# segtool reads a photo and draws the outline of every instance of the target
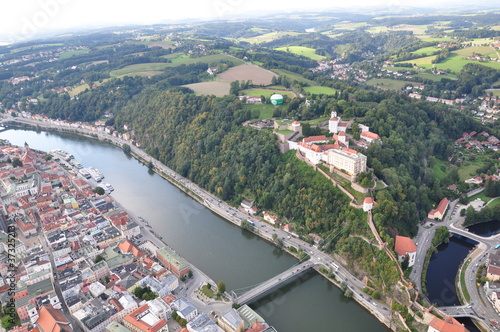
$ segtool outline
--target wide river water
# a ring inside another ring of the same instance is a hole
[[[274,246],[254,235],[243,230],[215,214],[154,173],[148,172],[148,168],[132,158],[125,155],[122,150],[110,144],[74,135],[11,129],[0,133],[0,138],[7,139],[14,145],[23,145],[26,141],[31,148],[47,151],[58,148],[69,152],[86,167],[95,166],[105,175],[104,181],[112,184],[115,190],[112,194],[114,198],[135,215],[144,217],[163,239],[167,243],[190,262],[199,268],[215,281],[224,280],[229,290],[255,285],[289,268],[296,262],[294,258],[278,250]],[[315,272],[310,272],[251,305],[257,312],[280,332],[327,331],[367,331],[374,332],[389,330],[363,308],[354,301],[345,298],[340,290]]]

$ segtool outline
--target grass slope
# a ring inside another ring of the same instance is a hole
[[[306,47],[302,46],[289,46],[285,47],[281,47],[276,49],[277,50],[285,52],[289,52],[298,55],[304,56],[313,60],[320,60],[326,58],[325,56],[320,55],[316,54],[316,50],[313,48]]]
[[[287,70],[281,69],[270,69],[274,72],[281,76],[287,77],[288,79],[292,81],[296,81],[302,83],[313,86],[318,84],[317,83],[311,80],[307,79],[301,75]]]

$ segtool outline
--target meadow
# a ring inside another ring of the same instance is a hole
[[[326,58],[327,57],[317,54],[316,55],[316,50],[313,48],[306,47],[302,46],[288,46],[284,47],[276,48],[276,50],[285,52],[289,52],[298,55],[304,56],[313,60],[321,60]]]
[[[270,69],[274,72],[281,76],[286,77],[291,81],[295,81],[312,86],[317,85],[317,82],[307,79],[301,75],[284,69]]]
[[[396,80],[384,78],[374,78],[376,79],[371,79],[366,82],[366,84],[373,86],[377,86],[382,87],[389,89],[396,90],[400,90],[404,88],[406,84],[416,85],[420,85],[420,83],[408,81]]]
[[[305,86],[304,91],[311,94],[316,94],[321,95],[319,94],[329,95],[333,95],[335,94],[337,90],[329,87],[317,86],[313,86],[309,87],[306,87]]]
[[[76,55],[86,54],[90,52],[90,50],[86,49],[80,49],[82,50],[77,50],[67,51],[60,54],[59,58],[62,59],[66,59]]]

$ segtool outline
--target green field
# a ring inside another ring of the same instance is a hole
[[[442,49],[437,47],[431,46],[433,47],[425,47],[410,53],[417,55],[424,55],[422,54],[430,55],[441,50]]]
[[[474,54],[481,54],[479,55],[486,56],[497,57],[497,55],[493,48],[489,46],[475,46],[473,47],[469,47],[453,51],[453,53],[455,53],[465,57],[471,56]]]
[[[484,202],[487,203],[491,198],[486,196],[484,193],[484,191],[481,192],[470,197],[469,197],[468,201],[471,202],[479,198],[480,199]]]
[[[84,91],[86,90],[84,89],[90,89],[90,86],[86,83],[79,85],[69,91],[68,94],[71,96],[69,97],[73,97]]]
[[[400,71],[408,71],[416,74],[417,70],[410,67],[403,67],[395,66],[393,67],[383,67],[388,71],[393,71],[391,72]]]
[[[416,64],[422,67],[430,69],[430,68],[434,67],[441,70],[449,70],[457,74],[466,64],[471,63],[479,64],[496,69],[500,69],[500,63],[496,62],[481,62],[473,60],[465,59],[462,55],[458,54],[454,51],[443,61],[437,64],[432,64],[432,60],[436,57],[432,56],[425,57],[404,61],[402,63],[409,63]]]
[[[127,75],[138,75],[149,76],[161,73],[162,70],[167,67],[174,67],[183,64],[205,63],[210,65],[219,63],[223,61],[231,63],[235,66],[245,62],[236,58],[221,54],[210,55],[197,58],[186,58],[178,54],[172,58],[172,63],[147,63],[130,65],[120,69],[111,71],[110,74],[111,77],[119,77]]]
[[[408,81],[396,80],[384,78],[378,78],[374,79],[371,79],[366,82],[366,84],[373,86],[385,87],[386,88],[394,90],[399,90],[403,89],[405,85],[409,84],[414,85],[420,85],[420,83]]]
[[[475,174],[476,170],[482,166],[483,166],[483,163],[478,163],[480,164],[474,163],[476,164],[470,164],[465,166],[461,166],[458,172],[460,179],[461,182],[465,181],[465,180],[475,176]]]
[[[253,111],[258,111],[259,113],[258,119],[269,119],[273,118],[273,114],[275,107],[274,105],[270,104],[256,104],[252,105],[243,105],[243,109],[247,109]]]
[[[432,167],[433,173],[435,178],[439,180],[443,180],[447,175],[446,170],[448,165],[444,162],[440,160],[435,159]]]
[[[420,77],[424,79],[435,81],[441,81],[442,78],[452,79],[456,79],[456,76],[451,74],[443,75],[437,75],[429,73],[419,73],[421,74],[417,74],[416,77]]]
[[[367,32],[372,33],[378,33],[385,32],[389,31],[389,28],[386,26],[373,26],[366,30]]]
[[[318,94],[333,95],[335,94],[337,90],[329,87],[316,86],[313,86],[309,87],[305,87],[304,90],[305,91],[308,93],[313,94]]]
[[[277,130],[274,132],[285,135],[295,132],[291,130]]]
[[[337,24],[334,25],[334,29],[339,30],[354,30],[362,26],[366,26],[368,24],[365,22],[354,23],[352,22],[347,22],[343,23]],[[324,33],[333,33],[330,31],[328,31]]]
[[[248,38],[242,38],[238,39],[238,40],[254,44],[273,41],[274,40],[280,38],[284,36],[295,36],[300,35],[303,33],[293,32],[282,31],[278,32],[271,32],[257,36]]]
[[[66,59],[76,55],[86,54],[90,52],[90,50],[86,49],[83,49],[79,50],[67,51],[60,54],[59,58],[62,59]]]
[[[123,68],[111,71],[110,74],[111,77],[120,77],[128,75],[140,75],[145,73],[149,73],[153,72],[160,73],[163,69],[172,64],[168,63],[144,63],[142,64],[136,64],[127,66]]]
[[[448,37],[443,37],[439,38],[433,37],[419,37],[422,41],[429,42],[439,42],[452,41],[452,38]]]
[[[313,48],[306,47],[300,46],[286,46],[288,47],[284,47],[276,48],[276,50],[285,52],[289,52],[298,55],[304,56],[313,60],[320,60],[326,58],[325,56],[320,55],[316,54],[316,50]]]
[[[496,199],[487,206],[490,206],[492,208],[498,205],[500,205],[500,198],[498,198]]]
[[[328,121],[330,118],[330,116],[324,116],[311,120],[305,121],[301,121],[301,123],[305,123],[311,125],[316,125],[322,122]]]
[[[272,69],[270,70],[274,72],[281,76],[287,77],[288,79],[309,85],[313,86],[318,84],[317,83],[311,80],[305,78],[301,75],[284,69]]]
[[[500,36],[500,32],[499,35],[498,34],[497,38],[480,38],[472,39],[466,43],[472,42],[472,43],[485,45],[496,44],[497,42],[498,36]]]
[[[294,98],[294,97],[293,93],[286,91],[276,90],[256,89],[248,89],[246,90],[242,90],[241,92],[249,96],[264,96],[268,98],[272,95],[278,93],[284,96],[288,96],[290,98]]]
[[[404,61],[401,63],[408,63],[415,64],[422,67],[429,68],[432,66],[432,60],[434,60],[436,56],[434,55],[432,56],[428,56],[410,60]]]

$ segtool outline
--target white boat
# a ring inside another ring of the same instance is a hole
[[[112,185],[108,183],[102,182],[101,183],[101,187],[108,193],[110,193],[115,190],[114,189]]]
[[[82,164],[77,160],[75,159],[73,159],[69,162],[78,169],[79,169],[83,168]]]
[[[100,182],[104,177],[104,176],[99,170],[94,167],[88,167],[86,169],[90,175],[96,182]]]
[[[82,169],[79,170],[79,173],[84,177],[87,179],[90,179],[91,178],[91,174],[88,171],[88,170],[82,168]]]

